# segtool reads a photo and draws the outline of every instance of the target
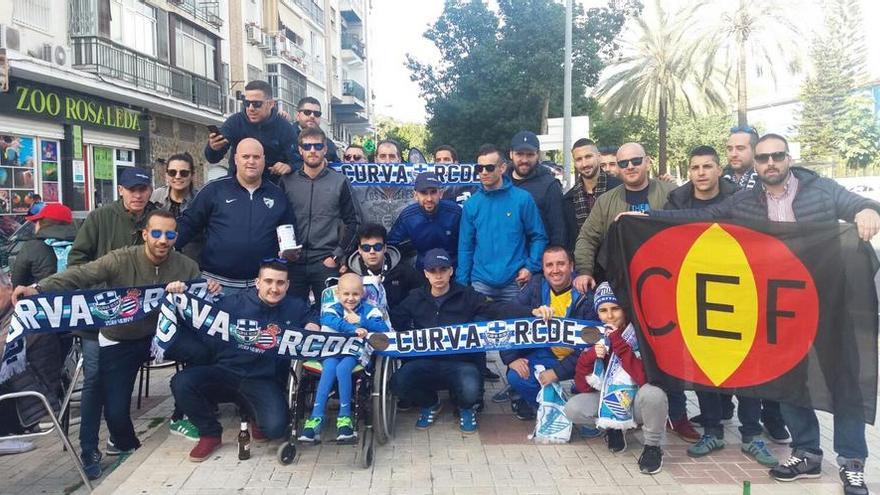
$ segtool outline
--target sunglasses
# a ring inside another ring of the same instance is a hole
[[[306,116],[309,117],[314,115],[314,116],[319,118],[322,116],[322,112],[318,110],[303,109],[299,110],[297,110]]]
[[[287,265],[288,261],[286,259],[282,258],[273,257],[269,257],[267,258],[263,258],[261,261],[262,264],[277,263],[284,264],[282,265]]]
[[[244,104],[245,108],[252,107],[256,109],[260,109],[263,105],[266,102],[262,100],[244,100]]]
[[[364,159],[364,155],[347,155],[347,154],[343,156],[344,160],[349,161],[361,160]]]
[[[789,154],[785,151],[776,151],[778,152],[755,154],[754,158],[757,163],[763,164],[768,162],[771,157],[774,162],[780,162],[784,160]]]
[[[175,239],[178,234],[176,231],[163,231],[158,229],[154,229],[149,231],[150,236],[155,239],[160,239],[164,235],[166,239],[170,241]]]
[[[479,164],[474,166],[474,169],[476,174],[481,174],[485,169],[485,171],[490,173],[494,172],[497,166],[497,165],[492,164],[488,165],[479,165]]]
[[[166,174],[171,177],[177,177],[178,175],[182,178],[186,178],[190,177],[192,171],[184,169],[180,170],[172,169],[170,169],[166,171]]]
[[[361,244],[359,248],[365,252],[369,252],[371,251],[379,252],[384,249],[384,243],[379,242],[372,244]]]
[[[303,150],[308,151],[317,150],[315,151],[320,151],[324,149],[325,145],[324,143],[303,143],[299,145]]]
[[[622,169],[626,169],[631,164],[634,166],[640,166],[643,162],[645,157],[635,157],[631,159],[618,160],[617,165]]]
[[[730,128],[730,134],[739,133],[747,133],[751,134],[758,135],[757,129],[751,126],[745,125],[740,126],[735,126]]]

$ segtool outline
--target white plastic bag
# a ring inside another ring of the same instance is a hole
[[[569,442],[573,426],[571,421],[564,415],[564,407],[566,403],[561,386],[557,382],[542,387],[537,396],[538,406],[535,429],[529,437],[537,443],[548,444],[561,444]],[[540,365],[535,367],[536,378],[546,368]]]

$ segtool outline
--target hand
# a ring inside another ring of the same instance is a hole
[[[357,328],[355,331],[356,336],[360,338],[363,338],[367,336],[368,332],[366,329],[362,328]]]
[[[341,264],[339,267],[339,271],[340,275],[345,274],[348,270],[348,268],[345,264]]]
[[[212,295],[216,295],[222,291],[222,287],[219,282],[213,279],[207,279],[207,288],[208,292]]]
[[[360,323],[360,317],[355,313],[351,311],[347,310],[345,310],[344,318],[347,322],[352,324],[356,324]]]
[[[583,294],[587,293],[588,291],[596,286],[596,281],[592,276],[588,275],[579,275],[574,279],[572,283],[575,289],[579,292]]]
[[[323,265],[328,268],[335,268],[338,266],[336,261],[335,261],[334,257],[330,256],[326,258],[322,261]]]
[[[184,282],[180,281],[174,281],[167,284],[166,289],[165,287],[166,292],[176,294],[180,294],[186,291],[187,286]]]
[[[509,364],[508,367],[513,370],[523,379],[527,379],[530,373],[528,361],[526,358],[518,358]]]
[[[30,286],[17,286],[12,293],[12,303],[17,304],[18,300],[23,297],[33,296],[39,293],[34,287]]]
[[[862,210],[855,215],[855,222],[858,230],[859,236],[862,240],[869,242],[873,236],[877,234],[880,229],[880,215],[873,209],[866,208]]]
[[[668,172],[658,177],[658,179],[665,182],[676,183],[677,183],[676,178],[671,175]]]
[[[274,175],[285,175],[291,173],[292,169],[291,166],[282,162],[277,162],[268,168],[269,172]]]
[[[543,305],[539,307],[532,310],[532,314],[536,317],[540,318],[547,322],[554,316],[552,307],[546,306],[547,305]]]
[[[554,370],[545,370],[539,374],[538,379],[539,383],[544,386],[551,384],[559,380]]]
[[[229,145],[229,141],[221,134],[211,134],[209,137],[209,142],[208,144],[211,149],[215,151],[219,151],[228,145]]]
[[[595,352],[598,359],[604,359],[607,353],[607,348],[602,339],[594,345]]]
[[[532,274],[528,269],[524,267],[519,270],[516,277],[516,281],[520,286],[524,286],[530,279]]]
[[[618,213],[615,217],[614,221],[616,222],[623,216],[648,216],[646,213],[637,211],[626,211],[624,212]]]
[[[299,257],[301,252],[300,248],[296,249],[289,249],[278,253],[279,258],[283,258],[291,262],[297,261]]]
[[[314,331],[319,331],[321,330],[320,326],[315,323],[311,322],[308,322],[304,327],[305,330]]]

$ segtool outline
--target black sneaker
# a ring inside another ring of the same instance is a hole
[[[410,410],[414,407],[413,403],[407,400],[403,399],[398,399],[396,407],[397,411],[402,412],[406,412]]]
[[[487,367],[482,370],[482,376],[486,381],[495,382],[499,381],[501,379],[500,375],[496,374]]]
[[[627,447],[625,433],[623,430],[615,429],[606,429],[606,441],[609,450],[613,453],[619,453],[624,451]]]
[[[763,425],[769,439],[776,444],[790,444],[792,439],[785,425],[777,422],[765,422]]]
[[[858,460],[851,460],[839,468],[839,475],[843,484],[845,495],[868,495],[869,492],[864,479],[864,464]]]
[[[662,468],[662,449],[658,446],[646,445],[638,461],[639,468],[641,473],[653,475],[659,473]]]
[[[821,463],[822,459],[821,455],[808,453],[808,452],[798,450],[792,452],[791,457],[784,462],[769,471],[770,476],[778,481],[789,482],[799,479],[816,478],[821,478]]]
[[[525,421],[531,421],[535,420],[536,416],[536,412],[534,408],[527,401],[523,399],[519,399],[515,404],[515,415],[517,419]]]

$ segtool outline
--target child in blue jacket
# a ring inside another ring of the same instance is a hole
[[[348,441],[355,438],[351,415],[352,371],[358,361],[358,356],[341,356],[322,359],[322,371],[311,416],[306,422],[299,440],[306,442],[319,442],[326,403],[334,382],[338,382],[340,408],[336,423],[337,433],[336,441]],[[361,277],[353,273],[346,273],[339,279],[336,291],[338,302],[322,310],[321,315],[322,329],[346,334],[355,334],[362,339],[369,332],[386,332],[388,328],[380,309],[361,301],[364,294],[364,289]]]

